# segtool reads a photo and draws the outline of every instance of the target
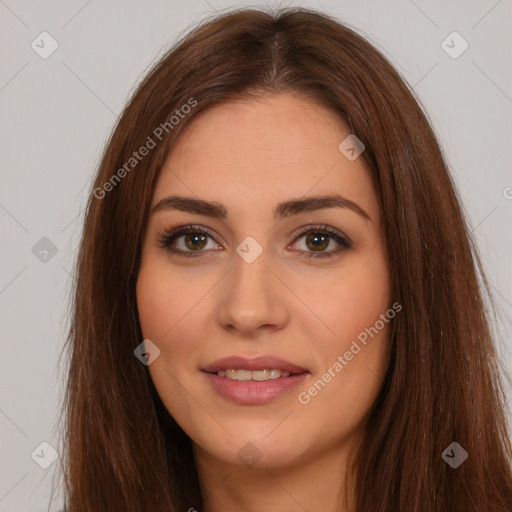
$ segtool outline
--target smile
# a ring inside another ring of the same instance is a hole
[[[220,377],[225,377],[229,379],[243,381],[264,381],[276,379],[283,377],[289,377],[291,373],[289,371],[277,369],[268,369],[252,371],[240,369],[237,370],[233,369],[218,370],[217,375]]]
[[[286,394],[291,395],[291,391],[297,388],[310,373],[303,366],[269,355],[261,355],[257,357],[249,358],[238,355],[232,355],[203,366],[201,370],[208,380],[215,393],[221,397],[237,404],[251,405],[266,404]]]

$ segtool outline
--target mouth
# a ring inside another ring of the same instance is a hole
[[[202,368],[214,390],[223,397],[238,404],[254,405],[267,403],[286,393],[291,391],[299,386],[309,373],[307,370],[293,363],[269,356],[262,356],[252,359],[236,356],[221,359]]]
[[[247,381],[256,381],[260,382],[270,380],[287,377],[291,375],[297,375],[305,372],[299,372],[293,373],[285,370],[277,369],[267,369],[251,371],[252,370],[238,369],[223,369],[216,372],[219,377],[224,377],[232,380]]]

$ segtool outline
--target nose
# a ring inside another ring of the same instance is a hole
[[[278,277],[279,273],[272,266],[264,251],[257,259],[249,263],[237,254],[233,254],[233,267],[221,284],[219,303],[217,310],[217,319],[219,324],[223,329],[235,332],[246,337],[253,337],[264,331],[272,332],[281,329],[289,322],[290,314],[289,306],[291,293]]]

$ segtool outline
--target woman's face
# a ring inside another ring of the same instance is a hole
[[[340,146],[350,133],[332,112],[289,93],[223,104],[205,112],[187,127],[167,159],[157,183],[143,249],[137,291],[139,317],[144,338],[152,341],[161,352],[148,367],[164,406],[193,441],[196,455],[221,463],[272,468],[296,465],[331,451],[346,451],[361,433],[364,420],[381,387],[387,359],[390,302],[389,275],[377,199],[370,176],[350,139]],[[168,236],[171,227],[193,225],[184,233]]]

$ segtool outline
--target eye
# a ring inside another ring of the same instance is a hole
[[[195,225],[185,225],[170,228],[158,234],[158,246],[164,248],[171,253],[188,257],[202,256],[208,250],[221,250],[220,246],[214,242],[213,235],[207,228]],[[300,252],[301,256],[307,258],[332,257],[352,247],[350,240],[338,230],[326,225],[304,226],[296,237],[294,242],[290,247],[295,247],[298,241],[304,239],[302,247],[298,249],[294,248],[292,252]],[[208,239],[213,243],[208,248]],[[327,251],[333,244],[335,248]]]
[[[213,239],[212,235],[203,227],[192,225],[172,227],[170,229],[159,234],[158,238],[159,246],[166,249],[171,253],[186,256],[199,256],[204,252],[202,249],[215,249],[219,246],[214,243],[214,247],[207,247],[208,238]]]
[[[334,256],[352,247],[351,243],[348,238],[336,229],[326,225],[319,225],[315,226],[308,226],[303,228],[295,240],[294,246],[299,241],[304,239],[299,251],[303,253],[303,257],[312,258],[324,258]],[[335,248],[328,251],[325,250],[334,245]]]

